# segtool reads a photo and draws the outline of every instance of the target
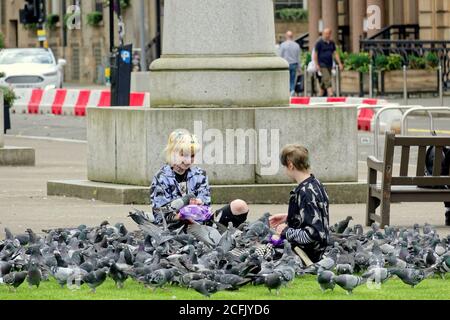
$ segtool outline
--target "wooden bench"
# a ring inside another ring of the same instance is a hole
[[[391,202],[439,202],[450,201],[450,189],[439,189],[423,188],[418,186],[430,187],[433,186],[443,186],[450,185],[450,176],[441,176],[442,151],[444,146],[450,146],[450,137],[428,137],[406,136],[397,136],[393,133],[386,133],[384,156],[384,161],[380,161],[371,155],[367,160],[368,172],[368,197],[366,209],[366,225],[369,226],[374,222],[378,222],[382,228],[390,224],[390,206]],[[433,168],[432,176],[425,176],[425,169],[426,151],[429,146],[436,146],[436,152]],[[417,167],[415,176],[408,176],[411,147],[418,147]],[[400,172],[398,176],[393,176],[393,169],[394,151],[396,146],[401,146]],[[377,172],[381,172],[381,184],[377,182]],[[380,205],[380,215],[376,215],[375,210]],[[429,212],[424,212],[425,216]]]

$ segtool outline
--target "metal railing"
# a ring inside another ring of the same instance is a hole
[[[401,55],[404,65],[409,65],[409,57],[412,55],[421,57],[430,52],[436,54],[439,60],[439,64],[442,66],[442,78],[444,90],[450,90],[450,41],[434,41],[412,40],[378,40],[366,39],[360,41],[360,50],[363,52],[367,52],[373,57],[380,55],[398,54]]]
[[[391,25],[384,28],[377,33],[366,39],[371,40],[385,39],[392,40],[395,38],[403,40],[409,39],[413,40],[414,39],[419,39],[420,31],[420,26],[417,24],[394,24],[396,25]]]
[[[423,106],[386,106],[380,110],[376,113],[373,120],[374,122],[374,154],[377,159],[379,158],[379,145],[380,125],[380,119],[381,115],[387,111],[394,110],[401,110],[399,111],[415,108],[423,108]]]
[[[427,111],[428,114],[430,119],[430,123],[429,127],[431,132],[435,131],[434,130],[434,119],[431,113],[431,112],[442,111],[450,112],[450,107],[416,107],[410,109],[403,114],[401,122],[401,134],[403,135],[407,135],[408,133],[408,126],[407,119],[410,115],[411,114],[417,111]]]

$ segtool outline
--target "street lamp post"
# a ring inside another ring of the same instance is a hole
[[[161,0],[156,0],[156,17],[157,25],[156,44],[156,57],[159,58],[161,57],[162,50],[161,49],[161,38],[162,40],[161,33]]]
[[[109,22],[110,32],[109,36],[110,40],[110,52],[112,56],[114,49],[114,0],[109,0]]]

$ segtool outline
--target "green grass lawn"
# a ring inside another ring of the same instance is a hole
[[[353,295],[347,295],[345,291],[336,286],[334,292],[329,291],[322,293],[314,275],[296,279],[288,288],[282,288],[279,296],[272,294],[263,286],[256,287],[248,285],[237,291],[228,291],[220,292],[212,296],[212,300],[403,300],[415,299],[422,300],[433,299],[450,300],[450,279],[444,280],[437,278],[427,279],[414,288],[404,284],[398,279],[392,279],[382,285],[381,289],[369,289],[366,284],[354,290]],[[39,290],[34,286],[31,290],[25,282],[15,293],[11,292],[4,286],[0,286],[0,300],[128,300],[201,300],[206,299],[195,291],[177,287],[168,287],[164,289],[159,289],[154,292],[140,284],[129,279],[125,284],[125,289],[117,289],[111,279],[98,288],[96,293],[91,293],[88,287],[84,286],[79,290],[61,289],[54,280],[41,283]]]

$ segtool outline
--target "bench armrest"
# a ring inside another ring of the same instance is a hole
[[[367,159],[367,164],[368,168],[373,169],[380,172],[383,172],[383,162],[378,160],[373,156],[369,156]]]

